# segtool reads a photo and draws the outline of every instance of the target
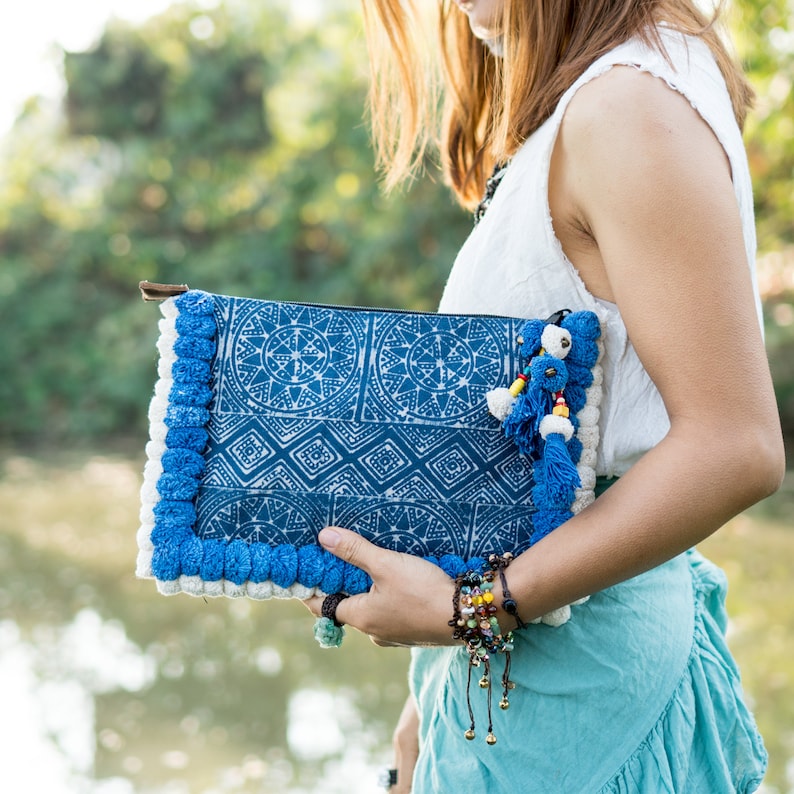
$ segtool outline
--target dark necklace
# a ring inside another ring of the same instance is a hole
[[[491,203],[495,193],[507,170],[507,163],[497,163],[491,175],[487,180],[485,190],[483,197],[475,209],[473,214],[475,227],[481,221]]]

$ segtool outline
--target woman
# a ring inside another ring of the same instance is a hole
[[[512,562],[506,577],[524,622],[589,595],[563,627],[534,626],[515,632],[510,710],[494,715],[495,747],[465,739],[467,652],[449,635],[454,583],[439,569],[418,559],[378,549],[345,529],[327,528],[319,537],[325,548],[371,573],[372,591],[341,601],[335,616],[385,645],[425,646],[413,650],[411,693],[395,737],[398,759],[397,792],[668,792],[698,794],[756,790],[765,771],[765,750],[741,694],[737,671],[724,643],[723,576],[691,548],[740,511],[776,490],[784,470],[782,440],[760,327],[760,309],[753,268],[755,242],[750,182],[739,129],[751,94],[709,21],[687,0],[456,0],[457,6],[441,2],[441,57],[446,77],[442,154],[446,174],[461,204],[475,206],[496,166],[479,221],[455,262],[439,310],[543,317],[562,307],[594,310],[605,328],[604,395],[598,474],[613,483],[595,502]],[[425,110],[434,100],[424,81],[429,46],[419,40],[420,21],[401,0],[364,0],[373,69],[372,108],[375,136],[390,185],[409,175],[436,131]],[[497,579],[495,604],[504,601]],[[499,610],[501,626],[511,618]]]

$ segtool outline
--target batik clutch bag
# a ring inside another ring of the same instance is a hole
[[[187,291],[161,303],[159,377],[151,407],[139,542],[138,575],[155,578],[160,592],[271,598],[364,592],[372,583],[364,572],[335,558],[317,544],[318,531],[329,524],[351,528],[378,545],[431,559],[452,575],[476,566],[487,553],[521,552],[592,501],[601,385],[599,323],[592,312],[562,312],[546,321],[346,308],[247,299]]]

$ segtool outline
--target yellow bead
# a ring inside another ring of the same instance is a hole
[[[570,413],[569,409],[567,405],[558,405],[553,407],[552,411],[553,415],[569,418]]]
[[[483,601],[487,604],[489,604],[494,601],[494,596],[492,592],[485,592],[482,597]]]
[[[521,378],[517,378],[511,385],[509,389],[510,394],[514,397],[518,397],[525,387],[526,381]]]
[[[472,597],[472,603],[474,606],[478,606],[482,604],[483,602],[483,596],[479,595]]]

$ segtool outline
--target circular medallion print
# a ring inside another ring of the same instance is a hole
[[[290,385],[307,383],[325,374],[330,358],[330,349],[324,338],[311,327],[295,325],[276,330],[268,337],[262,355],[262,365],[278,383]]]
[[[355,374],[359,353],[360,335],[351,324],[352,320],[343,314],[320,307],[291,304],[252,302],[246,316],[238,320],[236,336],[232,341],[230,364],[232,379],[241,393],[236,396],[246,405],[257,404],[272,410],[303,416],[324,405],[344,399],[351,389],[355,390]]]
[[[384,333],[378,348],[377,378],[384,397],[394,404],[403,416],[420,419],[456,421],[481,413],[487,391],[500,381],[504,356],[499,345],[485,322],[472,317],[455,323],[444,315],[400,315]]]

